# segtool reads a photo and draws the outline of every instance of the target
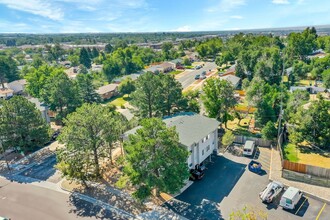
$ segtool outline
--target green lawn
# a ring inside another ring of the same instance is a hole
[[[284,145],[284,151],[284,155],[283,155],[285,159],[289,160],[291,162],[298,162],[299,160],[298,155],[299,151],[296,146],[297,145],[295,145],[291,143]]]
[[[118,97],[116,97],[107,101],[107,103],[111,104],[115,106],[120,107],[126,104],[130,99],[127,94],[126,95],[122,95]]]
[[[169,74],[174,75],[176,75],[183,72],[182,70],[175,70],[170,72],[169,73]]]

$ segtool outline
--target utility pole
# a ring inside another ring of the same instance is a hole
[[[278,136],[277,150],[279,150],[278,145],[279,147],[280,140],[281,128],[282,130],[281,125],[282,118],[283,112],[283,96],[282,91],[283,83],[284,69],[285,71],[284,66],[284,58],[283,53],[281,54],[282,58],[282,72],[281,76],[280,93],[280,110],[278,120],[278,134],[277,138]]]

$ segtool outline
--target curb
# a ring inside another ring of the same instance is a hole
[[[107,209],[112,212],[116,212],[122,215],[128,216],[133,219],[141,219],[126,211],[121,209],[120,209],[107,203],[92,197],[88,196],[87,195],[72,191],[65,189],[62,185],[63,179],[60,183],[60,188],[63,190],[72,194],[78,195],[78,197],[79,197],[85,201],[96,204],[106,209]]]

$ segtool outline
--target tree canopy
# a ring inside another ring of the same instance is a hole
[[[0,56],[0,83],[3,89],[4,87],[5,89],[4,83],[13,81],[18,79],[19,77],[17,69],[16,63],[11,57],[5,56]]]
[[[127,164],[124,170],[129,177],[132,183],[136,186],[137,190],[134,194],[138,199],[143,199],[151,195],[151,190],[155,190],[158,192],[175,193],[184,185],[184,181],[188,179],[189,175],[187,163],[188,153],[186,147],[180,145],[178,135],[174,127],[170,128],[167,128],[164,122],[157,118],[153,118],[151,119],[144,119],[141,123],[142,128],[138,129],[135,134],[129,136],[128,140],[124,142],[124,148],[127,153]]]
[[[323,148],[329,148],[330,144],[330,115],[329,111],[330,107],[328,102],[325,101],[323,97],[319,95],[317,100],[312,102],[308,109],[301,107],[298,110],[293,120],[294,122],[293,126],[290,130],[290,139],[296,144],[300,143],[304,140],[315,146]]]
[[[234,106],[236,104],[236,100],[234,96],[234,89],[230,82],[220,79],[210,78],[205,81],[203,88],[204,93],[202,97],[203,103],[205,107],[209,117],[215,118],[221,122],[226,123],[228,119],[228,115],[230,111]]]
[[[59,137],[59,141],[65,144],[65,147],[57,152],[58,163],[58,167],[68,178],[80,180],[86,185],[86,181],[100,178],[105,166],[102,164],[112,159],[112,153],[113,143],[118,140],[123,130],[122,126],[125,122],[119,113],[115,112],[112,107],[99,105],[94,103],[95,104],[84,104],[74,112],[68,115],[64,122],[66,126],[64,126]]]
[[[0,136],[2,144],[5,148],[17,147],[24,151],[29,151],[42,146],[49,141],[49,127],[45,120],[41,116],[40,111],[36,108],[35,104],[29,101],[25,98],[20,96],[15,96],[9,100],[5,100],[0,103]]]

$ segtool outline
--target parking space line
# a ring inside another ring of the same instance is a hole
[[[318,214],[316,218],[316,220],[318,220],[326,205],[326,203],[324,203],[323,207],[321,209]]]
[[[305,199],[296,212],[295,215],[297,215],[297,214],[300,210],[301,208],[304,204],[308,198],[309,197],[305,197]]]

